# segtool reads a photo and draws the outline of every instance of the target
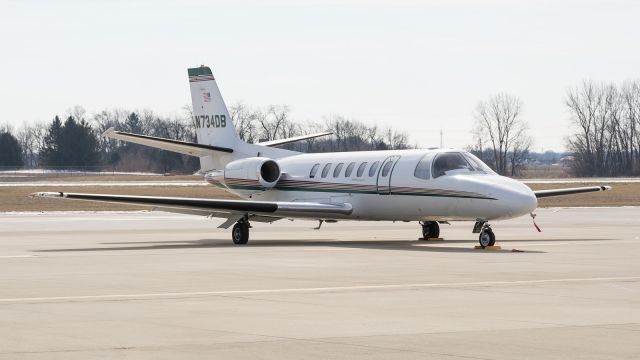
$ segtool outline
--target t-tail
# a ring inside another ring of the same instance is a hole
[[[206,172],[210,170],[222,170],[229,162],[245,158],[261,156],[275,159],[296,154],[292,151],[276,148],[281,145],[307,139],[332,134],[328,132],[299,136],[287,139],[272,140],[256,144],[249,144],[241,140],[237,134],[231,117],[210,68],[206,66],[202,66],[195,68],[189,68],[188,72],[192,102],[193,116],[192,122],[196,129],[197,143],[193,143],[138,134],[133,134],[115,130],[111,128],[102,135],[110,138],[139,144],[174,152],[200,157],[201,171]]]
[[[188,71],[193,113],[193,123],[195,127],[198,144],[222,147],[237,151],[242,149],[244,143],[238,136],[233,125],[233,122],[210,68],[206,66],[201,66],[196,68],[189,68]],[[206,170],[223,168],[225,164],[238,158],[237,154],[231,152],[213,156],[201,157],[201,169]]]

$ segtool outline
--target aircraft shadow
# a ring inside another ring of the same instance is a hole
[[[101,244],[108,245],[132,245],[130,246],[113,246],[78,248],[48,249],[31,250],[37,252],[80,252],[103,251],[165,250],[170,249],[186,249],[205,248],[209,249],[222,248],[269,248],[280,247],[284,248],[307,247],[322,247],[379,250],[433,252],[467,252],[490,253],[511,253],[513,249],[505,249],[492,251],[480,252],[473,248],[478,242],[473,240],[446,240],[442,242],[428,242],[416,240],[381,240],[355,241],[326,239],[304,240],[255,240],[244,246],[238,246],[226,239],[202,239],[198,240],[170,241],[126,242],[107,242]],[[446,246],[447,243],[468,243],[470,247]],[[555,239],[546,241],[591,241],[600,239],[570,240]],[[545,251],[519,250],[519,252],[534,253],[546,253]],[[500,242],[527,242],[530,240],[500,240]]]

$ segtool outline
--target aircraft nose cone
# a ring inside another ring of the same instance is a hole
[[[510,217],[516,217],[528,214],[534,211],[537,207],[537,198],[531,189],[526,185],[512,179],[509,184],[503,189],[501,198],[504,202],[510,213],[509,214]]]

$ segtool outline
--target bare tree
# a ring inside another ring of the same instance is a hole
[[[404,149],[409,148],[408,142],[408,138],[407,134],[399,131],[392,128],[388,128],[385,133],[385,138],[387,146],[391,149],[397,150],[398,149]]]
[[[300,125],[301,129],[300,129],[302,133],[316,133],[324,131],[324,127],[321,123],[307,121],[306,123]],[[315,149],[314,146],[317,142],[321,142],[325,138],[310,138],[305,140],[306,147],[305,152],[314,152]]]
[[[250,108],[241,102],[239,102],[231,106],[230,111],[230,115],[237,133],[240,139],[246,142],[253,143],[257,141],[259,136],[255,125],[257,116]]]
[[[282,129],[288,121],[289,113],[289,107],[286,105],[270,105],[266,110],[258,109],[255,113],[255,118],[260,127],[261,135],[260,140],[263,141],[277,140],[281,133]]]
[[[511,176],[519,176],[523,168],[531,147],[532,143],[532,138],[525,134],[519,135],[521,136],[516,136],[512,144],[511,149],[508,155],[510,166],[510,170]]]
[[[375,126],[367,127],[366,130],[366,139],[369,144],[369,146],[368,150],[375,150],[379,143],[383,142],[382,136],[379,133],[379,129],[377,125],[373,125]]]
[[[508,157],[508,153],[513,150],[515,144],[525,145],[527,142],[522,138],[526,136],[527,124],[522,118],[522,102],[518,97],[508,94],[500,93],[489,97],[487,101],[480,101],[477,106],[474,116],[476,120],[477,130],[478,136],[487,140],[482,142],[487,146],[491,146],[493,151],[494,167],[499,174],[507,174]]]
[[[568,148],[573,152],[574,158],[572,169],[577,176],[603,176],[634,175],[638,173],[639,166],[638,162],[640,147],[637,130],[640,125],[638,118],[640,111],[640,82],[627,82],[619,87],[614,84],[596,83],[592,81],[584,81],[581,85],[567,92],[566,104],[570,111],[572,123],[579,130],[568,139]]]
[[[47,128],[46,124],[42,123],[30,124],[26,123],[17,132],[16,136],[22,148],[24,164],[28,167],[34,167],[38,165],[38,155],[42,141],[47,132]]]
[[[67,110],[67,115],[73,117],[76,121],[81,122],[79,121],[85,120],[86,111],[83,106],[77,105]]]

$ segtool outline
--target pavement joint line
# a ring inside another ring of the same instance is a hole
[[[229,295],[275,294],[298,293],[306,293],[363,290],[408,289],[465,287],[500,286],[535,284],[544,284],[574,282],[622,281],[640,280],[640,276],[631,276],[629,277],[611,277],[577,278],[501,281],[468,282],[452,283],[428,283],[373,285],[299,288],[242,290],[199,291],[187,292],[172,292],[128,294],[87,295],[67,296],[37,297],[9,298],[0,298],[0,303],[13,303],[59,301],[106,300],[144,299],[182,297]]]

